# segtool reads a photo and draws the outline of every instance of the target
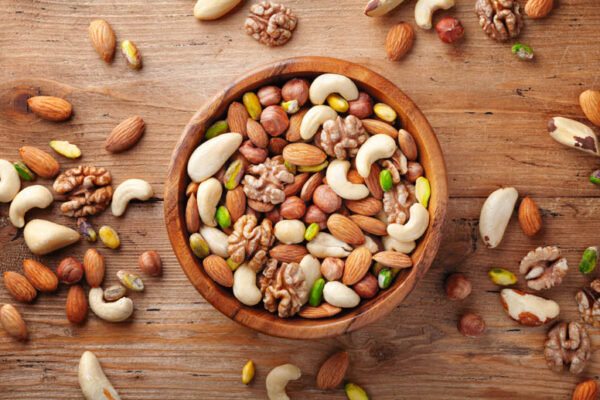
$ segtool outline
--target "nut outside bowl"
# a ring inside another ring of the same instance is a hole
[[[298,339],[311,339],[338,336],[361,328],[386,315],[396,308],[417,285],[432,263],[440,245],[442,226],[446,215],[448,200],[448,186],[445,162],[441,148],[429,123],[415,104],[391,82],[380,75],[362,66],[342,60],[324,57],[298,57],[273,62],[249,71],[238,78],[206,102],[195,114],[185,128],[172,154],[165,186],[164,210],[168,234],[175,253],[188,279],[209,303],[234,321],[258,331],[275,336]],[[333,73],[345,75],[353,80],[360,89],[394,108],[402,121],[403,127],[413,135],[419,149],[420,161],[431,184],[431,197],[429,205],[430,220],[428,229],[411,256],[413,261],[413,267],[400,272],[390,288],[379,293],[375,298],[362,302],[357,308],[345,310],[333,317],[313,320],[297,317],[282,319],[262,308],[262,302],[252,308],[240,303],[229,290],[215,283],[204,271],[201,260],[195,257],[188,245],[188,235],[185,223],[186,196],[185,189],[190,180],[186,172],[187,162],[192,152],[202,140],[205,130],[215,121],[226,115],[228,105],[235,100],[239,100],[244,92],[270,84],[282,83],[286,80],[295,77],[315,77],[322,73]]]

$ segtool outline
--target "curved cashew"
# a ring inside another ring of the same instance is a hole
[[[395,152],[397,148],[396,143],[390,136],[383,134],[376,134],[365,141],[359,149],[355,160],[357,172],[364,178],[368,177],[370,172],[371,166],[377,160],[391,157]]]
[[[133,301],[127,297],[123,297],[114,302],[105,302],[103,296],[103,291],[100,287],[90,288],[88,299],[91,310],[100,318],[110,322],[120,322],[125,320],[130,317],[133,312]]]
[[[9,202],[13,199],[20,189],[21,183],[19,176],[14,166],[8,161],[0,158],[0,202]]]
[[[214,20],[219,18],[225,15],[239,4],[241,0],[198,0],[194,8],[194,15],[196,19],[201,20]]]
[[[78,378],[79,384],[85,398],[89,400],[108,399],[110,394],[110,398],[116,400],[120,400],[120,397],[110,382],[105,375],[95,354],[89,351],[85,351],[81,356],[78,369]]]
[[[34,185],[25,188],[16,195],[10,205],[9,212],[9,217],[12,224],[16,227],[20,228],[24,226],[25,224],[24,216],[26,212],[33,208],[47,208],[53,201],[53,197],[51,192],[46,187],[39,185]]]
[[[353,248],[348,243],[344,242],[325,232],[320,232],[312,240],[307,243],[306,247],[310,254],[318,258],[333,257],[345,257],[349,255]]]
[[[306,229],[305,225],[302,221],[298,220],[281,220],[275,224],[274,229],[274,234],[277,239],[281,242],[286,244],[290,244],[301,243],[304,239],[305,228]]]
[[[26,224],[23,233],[25,242],[29,248],[31,252],[37,255],[44,255],[77,242],[81,235],[76,231],[70,228],[46,220],[34,219]]]
[[[324,285],[323,294],[324,300],[328,303],[334,306],[344,308],[352,308],[357,306],[360,302],[360,296],[351,288],[338,281],[329,281]]]
[[[365,8],[364,12],[367,16],[374,17],[378,17],[383,15],[387,13],[396,7],[405,0],[370,0],[367,4]]]
[[[421,237],[427,229],[429,222],[429,214],[426,208],[419,203],[415,203],[409,208],[410,219],[403,225],[396,223],[388,225],[387,230],[388,234],[398,241],[401,242],[409,242],[417,239]]]
[[[301,138],[305,140],[310,140],[317,132],[319,127],[327,120],[334,120],[338,116],[337,112],[330,107],[325,105],[316,105],[309,109],[302,119],[300,129]]]
[[[150,184],[144,180],[138,179],[128,179],[119,185],[114,192],[111,205],[112,214],[117,217],[123,215],[130,201],[134,199],[145,201],[151,198],[154,193]]]
[[[318,259],[307,253],[302,259],[299,265],[304,275],[305,279],[304,285],[305,289],[302,299],[303,304],[307,302],[312,288],[314,284],[317,280],[321,278],[321,274],[320,263]]]
[[[511,187],[499,189],[490,194],[482,206],[479,223],[479,230],[482,238],[487,247],[494,248],[499,245],[503,237],[506,228],[514,210],[515,205],[518,198],[518,191],[514,188]]]
[[[413,240],[411,241],[401,242],[390,236],[387,235],[382,238],[383,246],[386,251],[394,251],[403,253],[408,254],[413,251],[416,246],[416,242]]]
[[[194,182],[200,182],[212,176],[224,165],[227,160],[239,147],[242,141],[242,135],[239,133],[223,133],[203,143],[193,151],[188,162],[187,169],[188,174]]]
[[[291,380],[298,380],[301,376],[301,370],[296,366],[292,364],[286,364],[273,368],[266,377],[266,387],[269,400],[289,400],[285,390],[287,383]]]
[[[222,184],[215,178],[209,178],[201,183],[198,188],[197,195],[197,204],[200,217],[203,223],[208,226],[214,227],[217,225],[216,216],[216,210],[222,194]]]
[[[348,181],[347,176],[348,171],[351,165],[350,162],[335,159],[328,166],[326,173],[327,182],[334,192],[344,199],[353,200],[358,200],[369,196],[369,191],[366,185],[362,184],[355,184]]]
[[[418,0],[415,6],[415,20],[417,25],[423,29],[430,29],[432,26],[432,16],[435,11],[439,9],[447,10],[455,5],[455,0]]]
[[[205,240],[211,252],[212,253],[224,258],[229,258],[228,248],[228,235],[219,229],[203,225],[201,226],[199,231],[202,236]]]
[[[262,294],[256,284],[256,273],[246,264],[242,264],[234,271],[233,293],[236,298],[242,303],[248,306],[253,306],[259,303],[262,299]]]
[[[324,104],[325,101],[328,95],[335,93],[339,94],[348,101],[356,100],[359,95],[358,89],[352,80],[345,76],[337,74],[323,74],[314,79],[309,90],[309,96],[312,103],[317,105]]]

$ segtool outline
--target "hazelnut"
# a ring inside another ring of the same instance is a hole
[[[414,183],[419,177],[423,176],[423,168],[420,163],[413,161],[409,161],[407,165],[407,172],[405,176],[405,177],[409,182]]]
[[[359,97],[355,100],[349,102],[349,106],[348,113],[355,116],[360,119],[367,118],[373,114],[373,100],[368,94],[364,92],[360,92]]]
[[[332,213],[339,209],[342,205],[342,201],[341,197],[337,195],[329,185],[320,185],[314,190],[312,198],[315,205],[317,205],[323,212],[328,213]]]
[[[262,163],[266,159],[268,155],[268,151],[265,149],[257,147],[249,140],[246,140],[238,149],[240,153],[244,156],[247,161],[253,164],[258,164]]]
[[[300,219],[304,214],[306,210],[306,206],[304,202],[300,198],[296,196],[292,196],[285,199],[285,201],[281,204],[280,209],[280,213],[282,218],[289,219]]]
[[[273,225],[282,220],[282,219],[279,207],[275,207],[274,209],[270,211],[265,214],[265,217],[273,223]]]
[[[368,299],[372,298],[377,294],[378,290],[378,281],[376,277],[371,273],[367,273],[360,281],[353,286],[353,288],[360,297],[364,299]]]
[[[159,254],[155,251],[146,251],[140,255],[138,262],[141,271],[147,274],[152,275],[160,275],[162,271],[162,262]]]
[[[284,101],[298,100],[298,106],[301,107],[307,102],[309,95],[309,85],[307,81],[303,79],[292,79],[285,84],[282,89],[281,93]]]
[[[74,284],[80,281],[84,274],[84,270],[82,264],[73,258],[69,257],[62,260],[59,264],[56,272],[58,279],[62,282],[66,284]]]
[[[464,335],[468,337],[476,338],[482,336],[485,331],[486,327],[485,323],[482,317],[478,315],[471,313],[467,313],[462,316],[457,325],[458,331]]]
[[[286,131],[289,126],[289,119],[287,114],[283,108],[277,105],[273,105],[265,108],[262,113],[260,118],[260,122],[263,127],[268,134],[272,136],[278,136],[282,134]]]
[[[471,292],[472,286],[469,280],[459,273],[454,273],[447,278],[445,285],[445,289],[447,297],[451,300],[457,301],[465,299]]]
[[[304,217],[304,221],[307,225],[314,222],[319,224],[319,228],[322,230],[328,228],[326,223],[327,219],[327,215],[317,206],[313,204],[309,206]]]
[[[436,25],[436,29],[439,37],[443,42],[448,43],[452,43],[460,39],[464,34],[464,28],[461,22],[457,18],[451,17],[443,17]]]
[[[281,100],[281,90],[276,86],[265,86],[260,89],[257,93],[258,98],[261,105],[265,107],[273,105],[279,104]]]
[[[321,264],[321,272],[324,277],[329,281],[335,281],[341,279],[344,269],[345,262],[342,259],[334,257],[326,257]]]
[[[274,155],[278,155],[282,154],[283,149],[288,143],[285,139],[277,137],[274,137],[270,139],[268,147],[270,152]]]

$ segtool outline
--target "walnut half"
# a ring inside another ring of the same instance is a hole
[[[307,297],[307,289],[305,286],[305,277],[303,272],[298,263],[282,263],[278,269],[276,259],[269,259],[261,277],[259,279],[259,284],[263,298],[263,302],[266,309],[271,312],[278,312],[279,317],[284,318],[290,317],[296,314],[301,308],[303,303],[302,299]]]
[[[577,293],[575,298],[578,304],[579,311],[582,318],[586,323],[600,329],[600,279],[596,279],[590,283],[590,286],[585,287]]]
[[[518,36],[523,25],[523,18],[520,12],[520,6],[518,0],[477,0],[475,7],[475,11],[479,18],[479,24],[487,35],[497,41],[504,41]]]
[[[60,194],[66,194],[69,198],[61,206],[61,210],[63,214],[74,217],[82,217],[97,214],[106,208],[110,203],[113,193],[111,185],[111,173],[104,168],[97,168],[91,165],[81,166],[69,169],[57,177],[53,185],[54,190]]]
[[[585,366],[586,361],[591,357],[591,343],[587,332],[584,326],[576,322],[562,322],[553,327],[548,333],[548,338],[545,343],[545,347],[544,354],[549,368],[555,372],[559,372],[563,370],[564,366],[568,365],[570,373],[577,374],[582,372]]]
[[[568,266],[566,258],[560,258],[561,253],[559,248],[555,246],[548,246],[546,247],[539,247],[529,252],[522,260],[520,264],[520,273],[525,275],[525,278],[529,287],[535,290],[549,289],[561,283],[568,270]]]
[[[287,43],[290,39],[297,23],[297,18],[290,9],[280,4],[267,1],[263,1],[250,7],[250,14],[245,22],[245,29],[248,34],[261,43],[270,46],[279,46]]]

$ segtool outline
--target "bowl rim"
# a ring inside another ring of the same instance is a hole
[[[327,57],[305,56],[274,61],[247,71],[207,100],[186,125],[172,153],[168,169],[164,192],[164,214],[169,238],[175,254],[187,278],[206,300],[227,317],[249,328],[274,336],[297,339],[311,339],[337,336],[363,327],[386,315],[399,305],[416,286],[428,270],[438,251],[441,239],[441,233],[448,206],[448,181],[443,153],[431,126],[417,106],[392,82],[368,68],[348,61]],[[204,272],[201,261],[194,256],[188,245],[188,237],[185,225],[185,190],[189,181],[187,174],[187,162],[192,152],[202,140],[204,132],[212,122],[225,113],[230,102],[238,100],[244,92],[290,77],[314,76],[323,73],[338,73],[349,77],[361,88],[370,93],[377,92],[374,97],[391,105],[398,113],[404,126],[414,137],[419,149],[420,158],[431,186],[431,197],[428,209],[430,213],[429,227],[411,256],[414,266],[407,270],[402,270],[391,287],[385,291],[381,291],[372,299],[362,301],[361,305],[325,319],[282,319],[257,306],[249,307],[242,304],[227,289],[218,285]]]

